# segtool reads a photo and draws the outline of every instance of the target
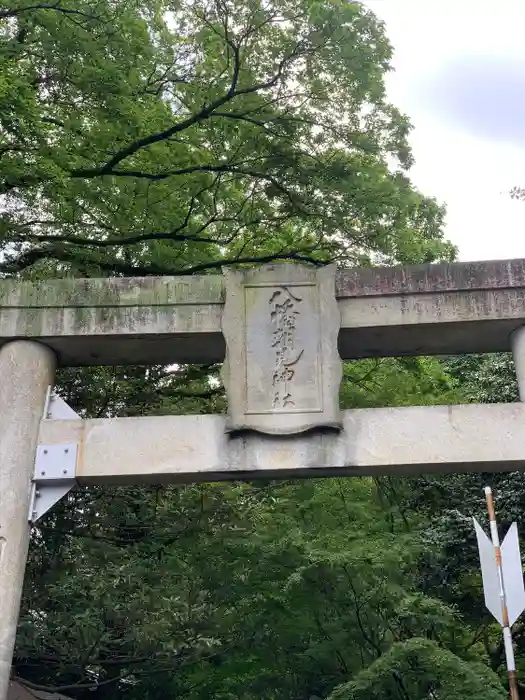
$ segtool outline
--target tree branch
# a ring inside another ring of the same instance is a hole
[[[91,264],[106,272],[124,276],[153,276],[176,275],[185,276],[233,265],[262,264],[282,260],[292,260],[316,266],[323,266],[329,263],[331,259],[322,260],[308,255],[292,251],[255,256],[221,258],[216,260],[204,262],[177,269],[169,269],[153,264],[148,266],[136,265],[131,265],[118,261],[106,262],[93,259],[79,259],[71,252],[58,247],[50,247],[45,249],[35,249],[22,254],[17,258],[0,263],[0,272],[11,273],[19,272],[42,260],[51,259],[75,265],[81,265],[83,269],[88,269]]]
[[[0,19],[11,18],[19,15],[25,12],[36,10],[54,10],[63,14],[70,15],[75,15],[84,17],[88,19],[99,19],[99,18],[79,10],[65,8],[59,5],[59,2],[52,4],[37,4],[19,8],[15,8],[8,10],[0,10]]]
[[[237,89],[240,70],[240,58],[238,48],[234,54],[234,66],[230,86],[227,92],[194,114],[164,130],[136,140],[116,153],[112,158],[99,168],[76,170],[70,174],[74,177],[96,177],[104,175],[117,174],[114,170],[121,162],[147,146],[163,141],[210,117],[215,110],[239,96],[251,94],[274,87],[282,77],[286,65],[300,55],[301,43],[298,43],[291,52],[280,61],[274,76],[266,81],[255,84],[245,88]]]
[[[73,690],[88,689],[95,690],[100,687],[121,681],[135,674],[132,673],[116,676],[102,681],[80,682],[78,683],[60,686],[49,686],[36,684],[16,676],[13,677],[14,680],[32,690],[56,693],[60,693]]]

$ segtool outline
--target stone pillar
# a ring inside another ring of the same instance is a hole
[[[511,344],[516,373],[519,389],[520,401],[525,402],[525,326],[522,326],[514,331],[511,336]]]
[[[48,387],[54,383],[55,357],[52,351],[45,346],[32,341],[12,341],[0,348],[0,700],[4,700],[7,696],[28,548],[30,530],[28,520],[30,492],[40,422],[43,415]]]

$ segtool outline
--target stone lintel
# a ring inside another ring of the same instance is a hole
[[[338,296],[346,298],[366,296],[379,296],[403,294],[423,294],[441,292],[470,291],[498,289],[525,288],[525,259],[502,260],[427,264],[405,266],[381,266],[370,268],[356,268],[339,271],[337,277]]]
[[[454,472],[490,472],[520,470],[525,466],[525,404],[508,404],[362,409],[343,411],[343,431],[338,434],[332,432],[307,434],[291,437],[258,434],[231,436],[226,433],[226,416],[204,415],[78,420],[42,421],[40,433],[40,443],[80,443],[77,473],[78,482],[90,484],[176,483],[335,476],[390,475]]]
[[[62,366],[138,364],[205,363],[219,361],[224,357],[225,345],[220,329],[225,286],[221,275],[149,278],[63,279],[35,283],[0,280],[0,344],[13,337],[38,339],[55,350]]]
[[[381,356],[459,354],[463,353],[509,351],[511,332],[525,324],[525,259],[350,269],[338,272],[336,283],[342,330],[339,340],[340,356],[346,359]]]
[[[13,338],[29,338],[41,341],[55,350],[61,365],[165,364],[179,362],[209,363],[222,361],[226,353],[221,327],[226,282],[221,274],[196,277],[76,279],[53,280],[36,283],[0,280],[0,345]],[[510,334],[525,323],[525,260],[517,260],[344,270],[336,274],[336,293],[341,319],[338,347],[342,359],[379,356],[445,354],[510,350]]]

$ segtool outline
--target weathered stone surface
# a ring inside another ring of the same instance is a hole
[[[222,328],[226,343],[226,356],[223,368],[223,377],[228,399],[228,431],[253,430],[274,435],[287,435],[322,427],[340,428],[339,389],[342,373],[342,364],[337,351],[337,342],[340,320],[335,294],[335,267],[325,267],[319,270],[291,264],[277,264],[243,272],[226,272],[226,298],[222,321]]]
[[[31,483],[40,422],[43,414],[48,387],[52,384],[55,366],[55,357],[49,349],[38,343],[24,341],[9,343],[0,349],[0,698],[5,698],[9,681],[29,538],[29,525],[28,521]]]
[[[516,260],[370,268],[339,271],[337,278],[337,293],[341,314],[342,331],[339,341],[340,355],[346,359],[355,359],[360,357],[505,351],[510,350],[510,334],[525,323],[525,260]]]
[[[95,279],[81,279],[69,278],[50,280],[40,282],[14,281],[9,279],[0,281],[0,307],[9,308],[96,308],[160,306],[214,304],[221,304],[224,300],[224,287],[221,275],[197,275],[185,277],[155,277],[129,278],[115,277]],[[78,324],[82,323],[81,313]]]
[[[520,259],[508,260],[464,262],[385,267],[359,268],[340,271],[337,276],[337,289],[338,297],[351,297],[405,294],[420,294],[451,291],[501,289],[525,287],[525,259]]]
[[[455,472],[488,472],[522,470],[525,464],[525,405],[520,403],[507,404],[365,409],[343,411],[343,432],[317,432],[291,437],[260,434],[229,436],[225,433],[226,417],[219,415],[177,416],[42,422],[40,434],[40,443],[79,443],[78,481],[88,484],[180,483],[243,479],[279,479],[302,477],[368,475],[391,475]]]
[[[165,364],[179,362],[210,363],[223,361],[225,345],[221,329],[222,308],[225,294],[225,282],[222,275],[188,278],[157,278],[85,280],[55,280],[34,284],[0,280],[0,345],[14,338],[39,339],[55,351],[61,365]],[[525,324],[525,260],[346,270],[336,274],[336,293],[341,319],[338,348],[343,360],[361,357],[503,351],[510,350],[510,333]]]
[[[368,296],[339,299],[342,326],[344,330],[339,339],[339,354],[346,359],[381,356],[456,354],[476,352],[510,351],[510,333],[525,324],[525,288],[487,290],[417,294],[403,294],[372,297]]]
[[[198,276],[183,278],[120,278],[77,280],[72,279],[54,280],[41,283],[15,283],[9,280],[0,281],[0,345],[9,338],[39,338],[55,351],[61,365],[166,364],[174,362],[198,362],[220,361],[224,355],[224,343],[220,329],[224,292],[222,276]]]

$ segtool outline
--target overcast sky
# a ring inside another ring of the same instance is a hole
[[[385,21],[388,36],[395,49],[394,66],[396,70],[386,80],[391,100],[409,116],[414,127],[411,138],[416,164],[412,172],[413,181],[423,192],[448,205],[447,235],[459,248],[461,261],[517,257],[525,257],[525,203],[509,200],[508,191],[514,185],[525,185],[525,2],[519,0],[441,0],[365,0],[367,4]]]

